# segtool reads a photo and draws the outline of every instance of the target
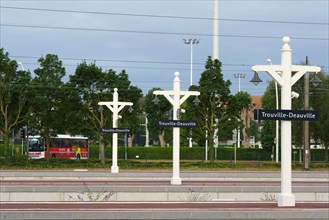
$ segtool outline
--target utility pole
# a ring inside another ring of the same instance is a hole
[[[218,0],[214,0],[214,4],[213,11],[214,9],[213,22],[213,59],[219,59],[219,4]]]
[[[304,169],[308,171],[310,159],[310,148],[309,129],[309,121],[304,121],[304,128],[303,126],[304,132]],[[309,110],[309,72],[307,72],[305,73],[304,84],[304,110]],[[309,65],[308,58],[306,55],[306,65]]]

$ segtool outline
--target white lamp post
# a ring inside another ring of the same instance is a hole
[[[213,59],[219,59],[219,0],[214,0],[213,11]]]
[[[196,39],[192,39],[186,40],[188,39],[183,39],[185,44],[190,44],[190,86],[194,85],[193,84],[193,44],[199,44],[200,40]],[[192,147],[192,137],[190,137],[188,138],[189,142],[189,147]],[[193,131],[190,131],[190,136],[192,132]]]
[[[183,40],[185,44],[189,44],[190,46],[190,86],[194,85],[193,84],[193,44],[199,44],[200,40],[198,39],[183,39]]]
[[[131,106],[134,104],[131,102],[119,102],[118,99],[118,89],[114,87],[113,100],[112,102],[99,102],[98,105],[104,105],[106,106],[112,111],[113,115],[113,128],[117,128],[118,124],[119,115],[117,114],[126,106]],[[119,173],[119,168],[117,164],[118,152],[118,135],[117,133],[113,133],[112,136],[112,160],[111,173]]]
[[[149,136],[148,123],[148,119],[146,114],[145,117],[145,147],[149,147]]]
[[[20,61],[16,63],[21,66],[22,70],[25,71],[25,69],[22,63],[22,62],[21,63]]]
[[[181,91],[180,89],[180,85],[179,72],[175,72],[175,77],[173,81],[173,90],[171,91],[154,91],[153,94],[156,95],[162,95],[172,104],[173,108],[173,120],[179,120],[178,114],[180,114],[180,105],[184,103],[187,99],[188,97],[192,95],[196,96],[200,95],[200,92],[196,91]],[[174,185],[181,185],[181,179],[179,174],[180,172],[180,168],[179,164],[180,158],[180,128],[178,127],[174,127],[173,130],[173,175],[171,180],[171,184]],[[196,102],[199,102],[197,98]]]
[[[242,91],[240,89],[240,80],[241,78],[245,78],[245,75],[247,74],[240,73],[236,73],[238,74],[233,74],[235,78],[238,78],[238,92]]]
[[[286,110],[291,110],[292,86],[307,72],[319,72],[321,71],[320,67],[310,66],[292,65],[292,51],[289,44],[291,39],[288,37],[282,37],[283,45],[281,51],[281,65],[257,65],[252,67],[252,70],[255,71],[255,75],[251,82],[257,83],[261,82],[258,76],[257,72],[264,71],[271,75],[274,79],[281,87],[281,109]],[[292,193],[291,172],[291,153],[292,149],[291,144],[291,121],[281,120],[281,194],[278,195],[278,206],[295,206],[295,197]],[[281,76],[278,72],[282,72]],[[291,73],[294,72],[294,75]]]
[[[245,78],[245,75],[247,74],[238,73],[233,75],[235,76],[233,77],[238,78],[238,92],[242,91],[240,89],[240,80],[241,78]],[[238,148],[240,148],[240,135],[241,137],[240,132],[240,127],[238,127],[238,132],[237,134],[238,138],[237,136],[238,140]]]

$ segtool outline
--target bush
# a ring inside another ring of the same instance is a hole
[[[136,159],[136,156],[139,156],[139,159],[148,160],[172,160],[172,154],[173,150],[172,147],[127,147],[127,155],[128,159]],[[267,151],[262,149],[246,148],[237,148],[237,160],[242,161],[272,161],[271,153]],[[181,160],[199,160],[203,161],[205,158],[205,147],[180,147],[180,156]],[[221,146],[217,150],[217,160],[221,161],[223,160],[230,161],[234,161],[234,147],[230,146],[227,147]],[[325,161],[325,149],[312,149],[311,152],[312,162]],[[91,146],[89,152],[90,153],[89,158],[99,158],[99,146]],[[125,147],[118,147],[118,159],[125,159]],[[105,147],[105,158],[110,159],[112,158],[112,147]],[[292,160],[299,157],[298,155],[299,151],[297,151],[297,155],[292,154]]]
[[[10,166],[11,167],[29,167],[31,163],[31,161],[28,156],[19,154],[15,154],[15,155],[8,158],[1,158],[1,168],[4,167]]]

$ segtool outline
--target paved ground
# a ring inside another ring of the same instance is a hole
[[[247,202],[243,203],[203,202],[156,203],[142,202],[129,203],[123,202],[104,202],[100,203],[88,202],[80,202],[72,203],[0,203],[1,215],[1,219],[265,219],[306,219],[329,220],[329,203],[296,203],[296,207],[277,207],[277,204],[272,202]]]
[[[28,171],[2,170],[0,173],[1,180],[12,179],[49,179],[53,180],[58,179],[91,179],[89,178],[97,179],[135,179],[133,180],[142,179],[171,180],[172,172],[146,171],[120,171],[120,173],[111,173],[111,171],[100,171],[94,170],[90,171],[86,170],[64,171],[40,171],[32,170]],[[199,179],[206,180],[208,179],[213,180],[217,179],[222,180],[239,180],[246,179],[261,180],[263,179],[268,181],[273,180],[280,180],[281,175],[281,171],[266,172],[238,171],[234,172],[230,171],[225,172],[225,171],[218,172],[214,171],[208,172],[181,172],[180,177],[184,180],[188,180]],[[329,172],[319,172],[303,171],[301,172],[292,172],[292,180],[307,180],[314,179],[328,181],[329,179]]]
[[[0,219],[233,219],[237,220],[246,219],[304,219],[329,220],[329,202],[297,202],[295,207],[278,207],[277,202],[253,202],[249,201],[243,202],[208,201],[202,202],[113,202],[5,202],[1,199],[0,206]],[[85,184],[92,185],[104,185],[132,186],[161,187],[165,190],[173,189],[170,185],[171,172],[121,172],[117,174],[101,171],[28,171],[1,171],[1,189],[8,189],[8,187],[22,187],[26,189],[42,187],[58,188]],[[181,174],[183,185],[216,187],[220,189],[227,186],[250,187],[257,185],[266,185],[273,188],[280,188],[280,172],[185,172]],[[293,172],[293,185],[297,187],[308,187],[309,190],[321,188],[328,189],[329,181],[329,172]]]
[[[15,202],[13,203],[9,202],[7,203],[0,203],[1,210],[38,210],[42,211],[51,210],[117,210],[171,210],[182,209],[189,210],[187,209],[198,210],[224,210],[259,210],[259,209],[280,211],[285,210],[316,209],[319,210],[329,210],[329,203],[325,202],[311,202],[305,203],[299,202],[293,207],[280,207],[274,202],[32,202]]]

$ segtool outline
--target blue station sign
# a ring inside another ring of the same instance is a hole
[[[102,128],[98,131],[101,133],[130,133],[130,128]]]
[[[198,125],[196,121],[192,120],[158,120],[160,121],[156,121],[155,124],[156,127],[176,127],[189,128],[198,127]]]
[[[317,111],[303,110],[269,110],[258,109],[254,110],[254,119],[257,120],[290,120],[309,121],[313,121],[317,120],[319,116]]]

